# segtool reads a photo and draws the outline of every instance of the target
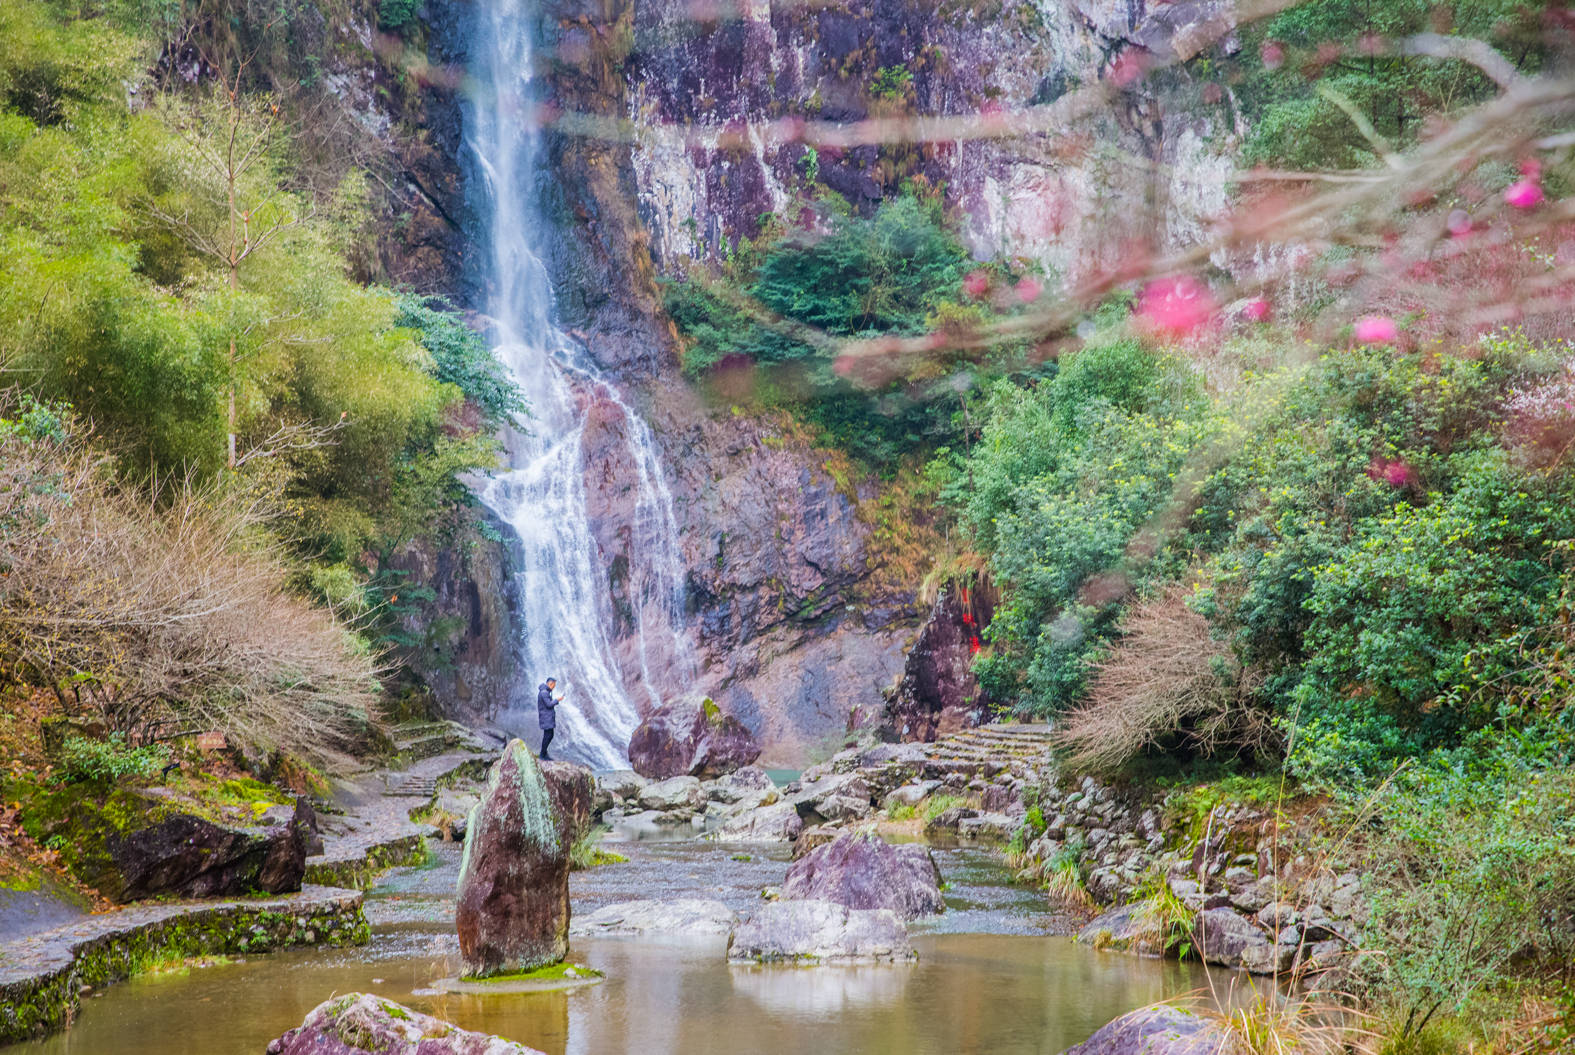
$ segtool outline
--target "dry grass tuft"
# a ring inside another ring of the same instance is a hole
[[[70,433],[69,422],[43,436],[14,428],[0,433],[0,677],[52,693],[67,713],[91,716],[138,743],[215,729],[242,743],[322,762],[358,748],[374,724],[378,687],[373,660],[332,614],[286,592],[284,558],[260,531],[265,509],[188,478],[145,489],[117,482],[110,463]]]
[[[1206,618],[1186,605],[1187,587],[1176,585],[1134,606],[1124,619],[1123,634],[1092,678],[1085,702],[1060,719],[1055,737],[1072,771],[1106,771],[1118,767],[1152,746],[1174,743],[1208,756],[1223,751],[1266,752],[1279,746],[1270,716],[1248,704],[1250,684],[1224,643],[1212,639]]]

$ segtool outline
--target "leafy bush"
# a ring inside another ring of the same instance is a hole
[[[1053,380],[1026,389],[1001,380],[987,392],[981,438],[966,459],[945,452],[931,471],[943,479],[942,498],[958,509],[978,548],[989,555],[991,571],[1004,594],[985,636],[995,646],[975,667],[995,698],[1013,702],[1024,712],[1041,715],[1061,709],[1076,699],[1111,627],[1116,608],[1091,601],[1085,589],[1097,576],[1119,572],[1125,585],[1104,584],[1118,595],[1151,574],[1144,562],[1125,560],[1133,536],[1171,497],[1174,480],[1192,450],[1207,440],[1216,426],[1204,412],[1194,375],[1182,364],[1150,352],[1132,339],[1105,339],[1069,357]]]
[[[526,410],[524,395],[507,371],[492,353],[483,336],[466,324],[462,316],[439,299],[406,293],[397,298],[396,324],[416,331],[422,344],[431,355],[435,364],[434,375],[439,381],[456,386],[481,413],[489,428],[498,428]]]
[[[163,743],[129,748],[122,733],[113,733],[106,739],[100,740],[77,736],[68,737],[61,747],[59,764],[61,773],[68,782],[101,783],[117,783],[130,778],[145,778],[155,776],[169,762],[169,750]]]
[[[1404,1041],[1422,1034],[1439,1014],[1459,1013],[1501,984],[1511,970],[1544,976],[1567,968],[1575,957],[1575,779],[1567,770],[1545,770],[1490,747],[1448,768],[1433,767],[1405,776],[1381,794],[1362,852],[1370,910],[1364,941],[1371,954],[1359,960],[1358,984],[1398,1012],[1397,1039]]]
[[[414,20],[420,8],[421,0],[379,0],[378,11],[378,27],[388,31],[402,31]]]
[[[1296,168],[1345,168],[1375,163],[1378,149],[1360,130],[1355,120],[1365,121],[1376,135],[1396,149],[1409,145],[1422,133],[1424,118],[1478,102],[1493,95],[1494,84],[1469,62],[1362,47],[1363,40],[1403,38],[1427,31],[1511,46],[1510,56],[1528,73],[1538,70],[1547,52],[1534,4],[1466,3],[1451,5],[1448,19],[1441,25],[1437,6],[1424,0],[1394,0],[1356,5],[1339,0],[1306,0],[1249,29],[1245,46],[1231,64],[1240,80],[1239,96],[1253,130],[1245,151],[1249,161],[1274,163]]]
[[[834,349],[804,338],[794,324],[808,324],[836,338],[911,336],[984,320],[984,308],[966,298],[961,282],[973,266],[964,248],[946,228],[938,199],[911,192],[885,202],[868,218],[831,212],[829,234],[787,233],[769,223],[758,244],[744,243],[720,279],[697,277],[667,286],[666,307],[685,337],[684,370],[693,377],[708,378],[739,368],[754,369],[750,398],[798,410],[821,430],[821,441],[841,447],[872,464],[885,467],[905,455],[955,436],[960,398],[975,385],[978,366],[955,371],[931,367],[870,391],[834,371]],[[983,368],[984,375],[1028,368],[1020,348],[1002,348]]]

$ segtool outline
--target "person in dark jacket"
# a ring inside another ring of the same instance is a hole
[[[555,732],[555,709],[562,695],[554,696],[554,690],[557,683],[555,678],[550,677],[539,686],[537,703],[538,707],[538,721],[543,734],[540,755],[541,760],[551,760],[547,750]]]

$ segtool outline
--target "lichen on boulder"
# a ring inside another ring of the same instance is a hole
[[[375,1052],[381,1055],[541,1055],[537,1050],[502,1038],[461,1029],[441,1020],[371,994],[353,993],[323,1002],[309,1013],[301,1025],[270,1042],[266,1055],[358,1055]]]
[[[471,977],[530,970],[561,961],[566,954],[570,911],[568,889],[571,845],[591,817],[592,781],[589,771],[567,763],[539,763],[523,742],[516,739],[508,744],[490,772],[487,789],[470,814],[459,879],[455,917],[465,974]]]

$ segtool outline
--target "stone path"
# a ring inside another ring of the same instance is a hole
[[[183,901],[136,905],[0,944],[0,1044],[43,1035],[66,1024],[74,1014],[83,987],[104,985],[161,962],[176,961],[196,956],[252,953],[298,945],[344,945],[365,943],[369,933],[359,891],[308,886],[296,894],[217,901]]]
[[[334,802],[344,813],[319,816],[325,852],[307,859],[306,881],[365,890],[386,868],[419,863],[424,857],[424,841],[432,828],[412,821],[409,813],[431,802],[445,776],[472,768],[479,777],[495,752],[472,737],[463,741],[460,747],[418,759],[401,771],[372,771],[336,781]]]

